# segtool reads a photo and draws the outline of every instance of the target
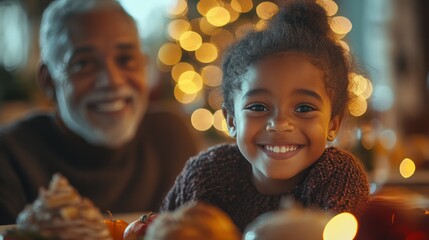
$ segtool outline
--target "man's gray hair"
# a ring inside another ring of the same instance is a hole
[[[74,15],[98,9],[109,8],[115,8],[122,12],[126,15],[136,24],[134,20],[123,8],[116,0],[56,0],[50,4],[44,12],[40,28],[39,42],[42,60],[47,66],[54,78],[60,79],[64,77],[65,64],[64,59],[66,45],[70,42],[66,33],[67,29],[65,25],[68,19]]]

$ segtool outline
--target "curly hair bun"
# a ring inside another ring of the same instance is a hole
[[[315,33],[331,36],[331,30],[329,25],[328,20],[327,14],[325,10],[321,5],[317,4],[315,0],[289,0],[291,1],[286,1],[281,4],[280,12],[272,19],[273,23],[270,25],[274,28],[279,27],[283,28],[285,24],[301,28],[306,28]],[[284,24],[280,24],[281,21]]]

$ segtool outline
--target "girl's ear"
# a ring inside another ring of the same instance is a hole
[[[51,100],[56,101],[55,90],[54,80],[53,80],[50,72],[46,64],[41,63],[39,67],[37,79],[37,82],[39,86],[45,94],[45,95],[51,99]]]
[[[332,118],[331,118],[328,129],[328,135],[327,137],[328,141],[332,141],[335,140],[336,137],[339,130],[342,118],[341,119],[340,115],[337,115]]]
[[[229,133],[231,137],[235,138],[237,133],[235,122],[235,119],[233,114],[229,113],[225,107],[223,105],[222,107],[222,111],[223,115],[225,118],[228,130]]]

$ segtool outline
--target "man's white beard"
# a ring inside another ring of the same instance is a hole
[[[143,104],[145,101],[141,99],[141,97],[132,90],[125,90],[128,94],[132,91],[132,108],[133,114],[123,118],[111,124],[97,124],[89,118],[87,106],[88,99],[92,99],[94,95],[98,96],[98,93],[93,94],[85,98],[75,110],[66,100],[66,97],[63,91],[57,91],[57,101],[59,114],[65,125],[73,132],[81,137],[89,143],[94,145],[114,148],[119,147],[130,141],[135,135],[140,123],[146,108]]]

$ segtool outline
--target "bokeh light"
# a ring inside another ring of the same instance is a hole
[[[257,31],[261,31],[265,29],[266,29],[268,23],[267,20],[262,19],[260,20],[255,24],[254,29]]]
[[[350,32],[352,28],[352,24],[350,20],[348,18],[341,16],[336,16],[332,18],[330,24],[332,30],[336,33],[341,35],[346,34]]]
[[[361,116],[366,112],[368,106],[366,100],[366,99],[361,96],[357,96],[353,98],[352,98],[348,106],[348,107],[350,114],[356,117]]]
[[[230,20],[230,14],[228,10],[222,7],[214,7],[209,10],[206,15],[207,21],[214,26],[219,27],[226,25]]]
[[[172,7],[168,9],[168,14],[172,15],[173,16],[184,16],[186,14],[188,7],[187,1],[185,0],[176,0],[176,4],[172,6]]]
[[[372,82],[368,79],[365,78],[367,82],[366,87],[364,91],[364,92],[360,95],[366,99],[369,99],[371,96],[373,92],[373,87]]]
[[[362,76],[358,74],[352,73],[350,77],[348,78],[350,79],[349,84],[349,88],[348,90],[352,92],[357,96],[359,96],[366,90],[367,86],[367,80]]]
[[[199,0],[197,6],[197,10],[202,16],[206,16],[207,12],[211,9],[215,7],[219,7],[221,3],[215,0]]]
[[[204,34],[209,35],[213,35],[216,31],[219,28],[209,23],[206,17],[203,17],[199,22],[199,27]]]
[[[192,29],[191,28],[190,22],[184,19],[177,19],[172,21],[171,21],[169,25],[168,26],[168,33],[171,38],[177,41],[179,40],[183,33],[188,31]]]
[[[235,22],[240,16],[240,13],[233,9],[231,5],[229,4],[225,4],[224,8],[227,10],[228,10],[230,17],[229,23]]]
[[[203,43],[200,48],[195,51],[195,56],[197,60],[203,63],[210,63],[217,59],[218,55],[218,53],[217,49],[215,45],[211,43]]]
[[[256,13],[259,18],[266,20],[270,19],[273,15],[277,13],[279,9],[277,5],[275,3],[268,1],[267,1],[260,3],[256,8]]]
[[[172,67],[171,73],[173,80],[178,81],[179,78],[181,74],[187,71],[193,71],[195,70],[193,66],[189,63],[185,62],[180,62],[176,64]]]
[[[376,137],[374,133],[372,132],[367,132],[363,134],[361,142],[363,147],[368,150],[372,149],[374,146],[376,141]]]
[[[341,40],[337,42],[348,52],[350,51],[350,47],[349,46],[345,41]]]
[[[216,88],[212,90],[211,90],[208,95],[208,102],[209,106],[213,109],[220,109],[222,105],[223,98],[222,93],[220,89],[221,88]]]
[[[358,227],[358,223],[356,218],[350,213],[345,212],[337,215],[332,218],[326,225],[323,234],[323,240],[352,240],[356,235]]]
[[[203,108],[201,108],[194,111],[191,116],[191,120],[192,126],[196,129],[200,131],[205,131],[209,129],[213,125],[213,121],[214,121],[212,113],[208,110]]]
[[[197,73],[193,71],[187,71],[183,73],[182,73],[179,78],[177,84],[181,91],[188,94],[194,94],[200,91],[201,90],[203,86],[203,82],[201,76]]]
[[[381,144],[385,149],[390,150],[394,148],[396,144],[397,140],[397,136],[395,132],[393,130],[389,129],[384,129],[379,135],[379,139]]]
[[[196,93],[189,94],[185,93],[180,89],[178,85],[176,85],[174,89],[174,95],[177,101],[183,104],[187,104],[191,103],[197,98],[198,94]]]
[[[221,131],[225,131],[226,124],[225,120],[226,121],[224,117],[221,109],[219,109],[213,114],[214,120],[213,125],[217,130]]]
[[[219,66],[213,65],[210,65],[203,67],[201,71],[201,75],[203,79],[204,84],[205,84],[208,86],[215,87],[221,85],[222,79],[222,75],[223,75],[222,71]]]
[[[246,13],[252,10],[253,6],[253,4],[252,0],[231,0],[231,4],[232,8],[238,12],[242,13]]]
[[[416,167],[414,161],[408,158],[406,158],[400,163],[399,170],[399,171],[401,175],[403,178],[407,178],[411,177],[414,173],[416,169]]]
[[[159,49],[158,56],[159,59],[163,64],[168,65],[173,65],[179,62],[182,56],[182,52],[180,48],[177,44],[173,43],[166,43]]]
[[[184,49],[188,51],[194,51],[198,49],[202,44],[202,39],[201,35],[196,32],[192,31],[187,31],[182,34],[180,38],[180,46]]]
[[[330,0],[317,0],[317,3],[321,5],[326,11],[328,16],[332,16],[336,14],[338,10],[338,6],[334,1]]]

